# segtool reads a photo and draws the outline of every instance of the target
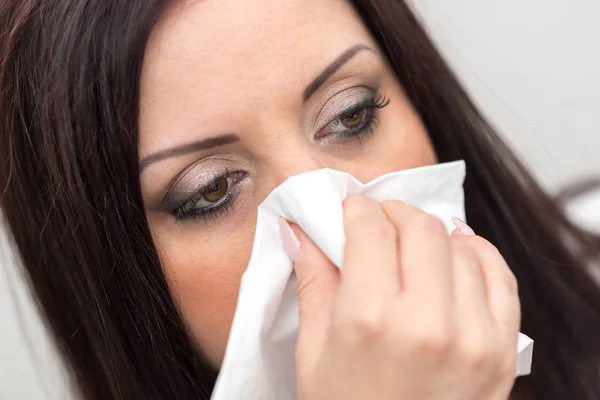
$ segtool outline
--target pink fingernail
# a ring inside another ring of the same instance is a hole
[[[301,252],[301,248],[300,243],[297,238],[293,231],[285,219],[280,217],[279,222],[283,246],[288,256],[294,263],[299,259]]]
[[[453,217],[452,220],[456,227],[457,227],[458,231],[461,235],[468,236],[472,236],[476,235],[472,228],[459,218]]]

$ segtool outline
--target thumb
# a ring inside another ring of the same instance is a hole
[[[307,330],[312,335],[319,331],[323,332],[328,327],[334,299],[339,284],[340,276],[338,268],[333,265],[323,253],[298,225],[289,223],[281,217],[280,225],[284,246],[288,255],[294,262],[294,268],[296,276],[300,313],[300,333]]]

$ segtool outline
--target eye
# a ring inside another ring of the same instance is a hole
[[[226,213],[233,204],[238,193],[237,185],[248,176],[245,172],[235,172],[226,174],[216,178],[200,189],[196,195],[179,207],[172,211],[173,217],[178,221],[200,217],[206,220],[215,218],[221,216]]]
[[[315,135],[316,139],[323,139],[329,136],[340,136],[346,138],[354,137],[360,139],[365,136],[373,133],[374,127],[377,122],[377,111],[390,103],[388,99],[377,94],[361,101],[345,110],[323,128]]]
[[[229,188],[229,182],[227,178],[223,177],[220,177],[214,181],[207,186],[202,196],[206,200],[211,203],[215,203],[222,199],[227,193]]]
[[[193,199],[181,208],[184,213],[192,212],[197,213],[202,212],[207,209],[212,209],[219,206],[228,195],[233,184],[234,178],[223,176],[217,178],[211,182]]]
[[[367,114],[367,110],[365,109],[359,110],[361,111],[348,113],[341,119],[341,123],[345,126],[349,128],[353,128],[359,125],[364,121]]]
[[[363,108],[363,109],[346,113],[339,117],[328,126],[328,132],[331,133],[344,131],[350,129],[354,129],[362,125],[369,117],[372,112],[372,109]]]

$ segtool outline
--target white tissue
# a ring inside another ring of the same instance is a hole
[[[296,398],[295,349],[298,331],[298,301],[292,263],[284,251],[279,228],[280,217],[298,224],[337,267],[342,267],[344,242],[342,202],[349,195],[360,194],[378,201],[394,199],[416,206],[441,219],[450,233],[454,228],[451,217],[465,219],[463,185],[465,170],[464,162],[458,161],[386,174],[364,185],[348,173],[327,169],[314,171],[291,177],[273,191],[259,207],[255,239],[249,265],[242,279],[236,311],[222,367],[211,400],[279,400]],[[530,370],[533,341],[519,333],[517,375],[528,374]]]

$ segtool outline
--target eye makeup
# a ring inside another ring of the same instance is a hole
[[[176,180],[166,194],[164,202],[177,222],[193,220],[211,221],[225,216],[235,208],[235,204],[242,191],[243,182],[249,177],[249,173],[241,169],[229,170],[223,159],[210,158],[193,165]],[[314,135],[315,140],[325,144],[334,141],[343,142],[353,138],[361,142],[365,137],[373,134],[377,121],[377,111],[383,108],[389,104],[389,99],[377,92],[367,88],[357,88],[353,90],[346,91],[345,96],[338,99],[332,99],[333,104],[327,106],[327,111],[333,113],[336,107],[341,107],[331,115],[322,112],[325,123]]]
[[[226,215],[229,210],[233,208],[240,191],[239,183],[248,175],[245,172],[240,171],[236,172],[227,172],[219,177],[215,177],[211,182],[206,185],[199,187],[194,195],[180,206],[174,209],[172,213],[176,221],[180,221],[192,219],[202,219],[205,221],[213,220]]]
[[[360,141],[366,136],[374,133],[374,128],[378,120],[378,115],[377,111],[387,106],[390,100],[386,97],[376,92],[371,92],[365,97],[353,99],[354,103],[349,102],[346,109],[337,115],[316,133],[315,139],[322,141],[327,140],[355,138]]]
[[[234,203],[244,183],[249,176],[247,172],[239,165],[226,158],[209,157],[201,160],[191,166],[179,176],[175,178],[169,186],[162,202],[164,208],[179,222],[192,219],[200,219],[206,221],[215,219],[224,215]]]
[[[363,61],[358,69],[358,65],[342,69],[304,103],[299,134],[305,135],[309,142],[324,150],[329,148],[341,158],[353,154],[358,156],[364,147],[351,147],[352,142],[362,144],[376,133],[381,110],[389,104],[390,100],[380,92],[382,67],[379,61],[370,55],[360,57]],[[226,152],[207,156],[189,167],[172,180],[168,187],[160,208],[172,216],[176,222],[184,222],[211,223],[235,213],[244,206],[250,207],[252,191],[249,187],[260,177],[255,176],[253,167],[247,156],[234,152]],[[243,140],[245,132],[241,130],[235,134]],[[260,106],[255,112],[262,112]]]

